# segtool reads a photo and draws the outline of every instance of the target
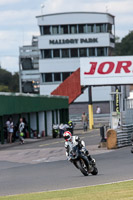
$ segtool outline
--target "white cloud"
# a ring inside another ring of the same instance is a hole
[[[117,12],[118,13],[132,12],[133,2],[132,0],[120,0],[115,1],[105,0],[97,0],[93,1],[87,0],[89,1],[83,0],[57,0],[51,3],[51,0],[46,0],[45,2],[45,6],[44,13],[58,12],[71,11],[86,11],[91,12],[95,11],[102,12],[106,12],[108,9],[108,12],[111,12],[112,14]]]
[[[17,3],[21,1],[22,0],[0,0],[0,5],[3,5]]]
[[[9,31],[2,31],[4,32],[0,32],[0,56],[4,55],[8,55],[10,53],[15,56],[17,56],[19,53],[19,47],[25,45],[31,45],[32,36],[34,35],[36,35],[34,36],[39,35],[38,32],[31,31],[27,32],[23,32]]]
[[[22,10],[20,11],[11,10],[7,11],[1,11],[0,14],[0,23],[2,27],[2,25],[5,26],[12,26],[13,29],[13,26],[22,25],[26,26],[27,25],[31,26],[35,25],[36,28],[36,24],[37,24],[35,16],[36,16],[38,12],[35,10]]]
[[[13,73],[16,72],[17,72],[19,71],[19,67],[18,58],[14,57],[6,56],[7,57],[2,57],[1,56],[0,61],[2,68],[3,68]]]

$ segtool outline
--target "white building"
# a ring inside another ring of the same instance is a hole
[[[80,57],[101,56],[108,56],[112,55],[112,51],[115,45],[114,42],[115,33],[114,16],[108,13],[86,12],[71,12],[65,13],[52,14],[37,16],[38,24],[40,31],[40,35],[38,41],[38,47],[41,53],[41,58],[39,61],[39,71],[41,75],[40,90],[40,94],[49,94],[63,81],[74,71],[79,68],[79,63]],[[110,97],[111,87],[97,87],[93,89],[93,101],[109,101]],[[86,90],[84,94],[79,97],[75,102],[88,102],[88,90]]]
[[[39,63],[40,51],[39,53],[38,44],[38,38],[37,36],[33,36],[32,39],[32,43],[31,45],[23,46],[19,48],[19,66],[20,84],[20,92],[27,93],[39,93],[40,81]]]

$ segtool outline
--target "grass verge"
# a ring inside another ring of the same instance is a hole
[[[103,185],[93,186],[86,187],[82,188],[57,191],[45,192],[38,193],[26,194],[10,196],[6,196],[0,197],[0,200],[52,200],[90,200],[130,200],[128,199],[133,200],[133,181],[129,181],[125,182],[117,183]]]

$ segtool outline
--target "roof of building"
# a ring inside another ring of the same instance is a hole
[[[14,93],[16,94],[10,93],[0,93],[0,106],[1,104],[0,111],[0,116],[4,115],[8,115],[24,113],[38,112],[51,110],[66,109],[68,108],[68,99],[67,97],[59,96],[46,96],[40,95],[26,94]]]
[[[50,16],[54,15],[58,15],[71,14],[103,14],[106,15],[104,14],[111,16],[111,17],[115,17],[115,16],[111,14],[106,12],[107,13],[101,12],[83,12],[79,11],[81,12],[69,12],[55,13],[47,14],[36,16],[36,18]]]

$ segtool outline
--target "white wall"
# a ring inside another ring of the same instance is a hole
[[[47,111],[47,134],[48,136],[52,136],[52,111]]]
[[[46,15],[38,17],[37,16],[38,24],[39,25],[47,25],[51,24],[56,26],[58,21],[58,24],[75,24],[80,23],[78,24],[89,23],[108,23],[108,22],[113,24],[113,20],[112,16],[107,13],[85,12],[70,12],[68,13],[61,13]]]
[[[45,123],[44,112],[39,112],[39,134],[42,135],[42,131],[45,131]]]
[[[39,70],[41,73],[54,72],[72,72],[79,68],[80,66],[80,60],[79,58],[71,59],[73,58],[68,59],[70,58],[66,59],[65,58],[63,59],[45,59],[39,60]]]
[[[39,49],[51,49],[60,48],[58,49],[65,48],[76,48],[87,47],[85,48],[91,47],[95,47],[110,46],[110,39],[109,41],[110,34],[108,33],[90,33],[88,34],[70,34],[60,35],[56,35],[40,36],[39,39]],[[49,40],[68,40],[73,39],[79,40],[78,41],[77,43],[63,44],[49,44]],[[96,37],[98,42],[82,43],[81,44],[80,39],[87,39],[90,38],[92,39]]]
[[[31,113],[30,116],[30,125],[33,130],[37,130],[36,117],[36,113]]]
[[[60,84],[54,84],[56,85],[52,84],[50,85],[40,85],[40,95],[50,95],[51,93],[51,91],[52,93],[54,89],[55,90],[58,86]]]

